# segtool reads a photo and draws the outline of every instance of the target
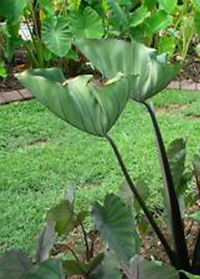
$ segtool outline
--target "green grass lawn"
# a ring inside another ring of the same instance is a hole
[[[32,101],[0,107],[0,244],[0,250],[3,251],[15,247],[32,250],[34,246],[34,239],[40,227],[44,220],[46,211],[63,197],[67,187],[72,184],[76,184],[78,189],[77,194],[77,208],[89,207],[95,199],[102,200],[107,192],[117,192],[119,185],[124,181],[111,149],[106,141],[86,134],[66,124],[52,114],[35,100]],[[117,143],[130,172],[134,179],[143,179],[147,181],[151,191],[148,204],[160,207],[162,202],[159,194],[162,184],[154,137],[150,120],[144,107],[131,101],[123,113],[120,119],[110,133]],[[200,141],[200,92],[167,91],[154,99],[160,125],[166,144],[178,137],[187,138],[188,153],[187,162],[189,164],[193,154],[198,152]]]

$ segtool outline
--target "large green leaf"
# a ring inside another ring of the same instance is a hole
[[[154,9],[155,8],[157,4],[157,0],[143,0],[143,5],[145,6],[150,10]]]
[[[133,28],[134,27],[130,27],[129,31],[132,38],[134,40],[148,46],[151,45],[153,38],[153,33],[149,31],[146,27],[145,22],[147,20],[143,20],[145,21],[141,24]]]
[[[52,0],[37,0],[40,2],[38,2],[40,6],[40,8],[42,8],[44,10],[46,17],[53,17],[55,14],[54,1]]]
[[[8,252],[2,257],[0,257],[0,279],[19,279],[24,278],[25,275],[29,270],[32,266],[32,262],[31,261],[24,252],[17,250],[12,250]]]
[[[42,37],[44,42],[49,50],[60,57],[61,57],[65,56],[68,52],[71,46],[71,42],[72,36],[69,30],[68,26],[68,22],[64,18],[60,16],[61,17],[52,17],[43,21],[42,32]]]
[[[107,0],[109,6],[111,11],[113,12],[113,17],[115,22],[120,29],[125,30],[127,29],[128,25],[128,18],[126,14],[122,8],[120,6],[116,0]]]
[[[139,75],[135,83],[134,81],[131,97],[137,101],[142,102],[164,89],[177,74],[181,66],[178,64],[171,64],[166,61],[165,56],[158,56],[156,51],[141,44],[133,41],[132,43],[120,40],[109,39],[105,40],[98,40],[80,39],[75,42],[76,45],[80,50],[93,64],[106,78],[111,78],[116,75],[117,72],[121,72],[127,75]]]
[[[70,29],[73,35],[77,38],[81,37],[90,38],[98,38],[102,37],[104,32],[102,20],[96,11],[94,10],[90,7],[86,7],[83,11],[71,11],[70,16],[69,14]]]
[[[165,12],[164,10],[159,10],[149,18],[147,19],[145,23],[146,23],[150,32],[157,33],[160,31],[165,29],[170,26],[173,20],[173,17]]]
[[[166,53],[170,56],[172,56],[174,53],[176,46],[177,43],[176,42],[175,38],[171,37],[173,36],[166,35],[162,35],[159,41],[158,48],[158,50],[160,54],[165,53]]]
[[[130,262],[130,271],[128,275],[127,273],[128,279],[138,278],[137,279],[164,279],[177,279],[179,278],[178,271],[174,268],[171,266],[164,264],[160,262],[160,263],[153,261],[149,261],[139,256],[135,256],[137,257],[132,258]]]
[[[20,24],[19,23],[15,24],[10,24],[8,21],[5,26],[6,31],[5,29],[6,42],[4,46],[4,54],[6,58],[10,61],[11,61],[15,53],[15,50],[18,48],[24,43],[22,39],[19,35],[21,32],[19,28]]]
[[[29,0],[1,0],[0,3],[0,15],[6,18],[9,22],[13,24],[18,22],[24,10],[27,6],[29,4]]]
[[[151,13],[150,12],[147,7],[146,7],[143,5],[140,7],[130,15],[129,24],[130,27],[135,27],[144,22],[145,19],[150,16]]]
[[[61,265],[61,261],[58,259],[47,259],[49,260],[45,261],[38,265],[33,266],[29,272],[25,277],[24,279],[63,279],[65,278],[63,270]]]
[[[158,0],[158,1],[161,6],[166,12],[170,14],[174,12],[176,9],[178,5],[178,0]]]
[[[96,224],[99,231],[104,240],[108,242],[109,246],[116,254],[118,259],[123,262],[127,264],[132,257],[139,252],[140,244],[140,239],[135,229],[135,225],[133,220],[133,216],[129,207],[117,196],[113,194],[108,194],[105,198],[103,206],[97,202],[96,202],[93,208],[93,212],[92,213],[95,219]]]
[[[38,70],[30,70],[18,75],[18,78],[24,86],[28,88],[32,94],[38,98],[41,102],[59,117],[72,125],[84,131],[97,136],[103,136],[111,129],[123,110],[128,100],[131,90],[132,90],[129,79],[124,75],[120,73],[113,79],[102,84],[99,84],[93,80],[93,76],[89,75],[85,75],[70,79],[66,81],[62,73],[59,69],[53,68],[52,69]],[[137,78],[131,77],[132,82]]]

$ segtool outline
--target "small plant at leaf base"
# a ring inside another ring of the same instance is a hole
[[[76,213],[74,209],[75,187],[70,187],[67,192],[66,198],[57,205],[48,211],[46,219],[46,225],[41,231],[37,240],[37,249],[33,260],[26,255],[23,251],[17,250],[11,250],[2,257],[0,259],[0,279],[6,278],[13,279],[29,279],[33,278],[50,279],[62,279],[77,275],[82,277],[88,279],[97,267],[104,264],[104,253],[97,254],[95,246],[96,234],[95,230],[89,233],[88,234],[84,226],[84,221],[90,212],[83,211]],[[64,260],[58,259],[61,253]],[[71,236],[75,230],[75,237]],[[73,237],[75,241],[71,241]],[[63,241],[60,243],[59,239]]]
[[[96,83],[92,76],[80,76],[66,81],[60,69],[35,70],[27,71],[18,76],[19,80],[46,106],[53,112],[68,123],[90,134],[105,138],[111,146],[118,161],[125,178],[133,196],[141,208],[145,216],[161,243],[171,263],[171,267],[164,264],[146,260],[139,256],[141,242],[134,218],[134,212],[122,199],[113,194],[106,195],[103,206],[96,202],[93,208],[93,215],[96,221],[97,227],[101,235],[108,243],[110,248],[115,254],[118,264],[112,264],[106,267],[103,263],[94,270],[91,278],[122,278],[121,269],[128,278],[157,278],[170,279],[199,278],[200,271],[198,267],[200,262],[199,247],[199,235],[195,247],[192,261],[189,256],[180,201],[183,196],[180,186],[186,180],[186,173],[184,173],[185,151],[185,141],[181,139],[173,141],[167,153],[156,116],[152,106],[148,100],[165,88],[178,72],[182,65],[167,63],[165,55],[158,55],[155,50],[138,43],[114,40],[110,39],[104,40],[80,39],[74,43],[86,57],[102,75],[106,82]],[[108,133],[124,109],[128,99],[136,101],[145,107],[150,116],[154,128],[165,188],[165,211],[167,215],[169,230],[172,236],[173,246],[160,227],[149,209],[140,189],[141,183],[134,182],[129,173],[115,142]]]
[[[70,187],[67,192],[66,198],[53,208],[47,213],[47,224],[49,225],[54,224],[55,233],[60,237],[65,239],[63,240],[61,245],[57,244],[58,248],[58,252],[55,253],[59,255],[59,246],[63,248],[61,252],[67,259],[62,260],[62,265],[65,273],[68,277],[76,275],[80,275],[87,279],[94,270],[103,262],[104,258],[104,253],[97,254],[95,246],[96,234],[95,229],[88,234],[85,228],[84,223],[85,218],[89,215],[89,212],[83,211],[76,213],[74,208],[75,196],[75,187]],[[43,240],[44,230],[39,238]],[[41,248],[41,252],[43,249],[43,245],[39,245]],[[74,238],[71,233],[75,232]],[[39,256],[41,255],[39,248]],[[46,238],[48,241],[48,234]],[[46,234],[46,228],[45,231]]]

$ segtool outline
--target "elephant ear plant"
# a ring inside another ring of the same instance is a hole
[[[161,278],[166,279],[187,278],[188,274],[199,274],[198,264],[200,260],[199,253],[194,252],[193,261],[189,259],[181,212],[175,185],[165,147],[155,114],[148,100],[165,88],[178,72],[181,65],[168,63],[164,55],[159,56],[155,50],[138,43],[109,39],[96,40],[92,39],[80,39],[74,43],[79,49],[103,76],[103,82],[95,81],[92,75],[80,76],[66,81],[60,69],[34,70],[27,71],[17,76],[22,84],[48,108],[65,121],[78,128],[93,135],[105,138],[111,146],[134,197],[138,202],[150,224],[160,241],[173,267],[158,264],[154,262],[149,262],[138,256],[140,248],[140,240],[135,226],[130,208],[117,196],[112,194],[107,195],[103,205],[95,203],[93,210],[93,215],[100,233],[115,253],[120,267],[128,278]],[[130,176],[125,164],[115,142],[108,133],[122,112],[129,98],[140,103],[146,107],[151,117],[156,136],[166,191],[167,203],[173,239],[173,248],[166,238],[149,210],[136,185]],[[108,273],[103,275],[100,266],[90,278],[123,278],[119,270],[115,275]],[[196,246],[194,251],[199,250]]]

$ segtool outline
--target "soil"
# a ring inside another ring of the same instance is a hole
[[[6,92],[10,91],[19,90],[23,88],[15,77],[16,76],[14,76],[16,72],[15,72],[13,68],[10,68],[10,70],[8,70],[9,73],[6,79],[5,80],[0,77],[0,92]]]
[[[28,68],[26,65],[28,65],[28,60],[27,60],[25,52],[23,50],[19,50],[11,62],[7,62],[5,66],[6,66],[7,71],[8,75],[6,79],[4,79],[0,77],[0,92],[6,92],[10,91],[19,90],[23,88],[23,87],[19,82],[15,76],[15,74]]]
[[[194,45],[191,46],[188,52],[187,58],[187,62],[186,65],[183,70],[180,71],[179,78],[182,80],[189,80],[198,83],[200,82],[200,57],[197,57],[196,52],[195,54],[195,49],[197,42],[194,42]]]
[[[168,113],[176,113],[181,111],[185,111],[183,110],[187,109],[188,106],[187,105],[175,104],[173,105],[160,107],[156,109],[156,113],[160,115],[162,115]]]
[[[182,80],[187,80],[195,82],[195,83],[199,83],[200,81],[200,59],[194,59],[193,55],[188,57],[188,62],[186,66],[183,70],[180,71],[179,78]]]

